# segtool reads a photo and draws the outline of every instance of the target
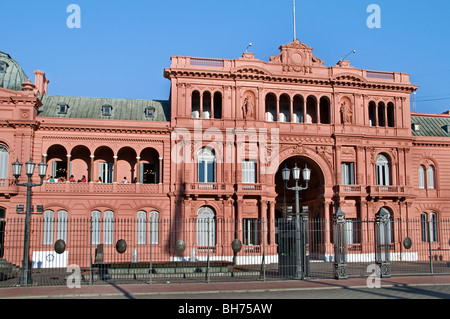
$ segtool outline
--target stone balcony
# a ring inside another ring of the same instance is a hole
[[[18,194],[19,190],[19,188],[15,183],[15,179],[0,179],[0,194],[4,194],[5,196],[9,196]]]
[[[234,193],[234,189],[232,184],[224,183],[184,183],[184,194],[188,196],[210,195],[214,196],[230,196]]]
[[[45,182],[40,188],[40,192],[55,193],[70,193],[109,194],[138,194],[161,193],[166,191],[163,184],[138,184],[129,183],[131,184],[108,183],[82,183],[60,182],[49,183],[51,182]]]
[[[367,187],[367,192],[369,196],[375,198],[392,197],[396,197],[400,199],[403,199],[407,197],[411,193],[410,189],[412,188],[405,186],[387,186],[371,185]]]

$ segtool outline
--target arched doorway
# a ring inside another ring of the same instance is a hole
[[[281,218],[285,217],[285,213],[289,214],[289,212],[295,213],[295,192],[291,190],[286,190],[282,175],[282,169],[286,167],[292,170],[296,166],[301,169],[305,168],[305,164],[311,171],[311,176],[308,185],[308,189],[300,192],[300,206],[317,207],[322,207],[324,188],[324,176],[322,171],[318,164],[308,157],[302,156],[294,156],[285,160],[281,163],[275,176],[276,206],[276,218]],[[291,173],[288,187],[293,187],[295,184]],[[300,173],[299,185],[306,186]],[[322,212],[319,216],[323,216]],[[311,208],[310,211],[312,215]]]
[[[292,169],[296,166],[302,170],[307,166],[311,171],[310,179],[307,189],[299,192],[300,201],[299,206],[299,211],[301,214],[303,205],[308,207],[308,223],[307,227],[309,236],[307,236],[309,245],[310,258],[317,259],[323,259],[326,253],[326,246],[325,233],[328,208],[325,203],[325,179],[324,174],[319,164],[309,157],[303,156],[294,156],[286,159],[281,163],[275,177],[276,205],[275,218],[279,219],[276,223],[281,222],[281,218],[289,217],[290,216],[295,217],[296,208],[295,205],[295,191],[286,189],[282,174],[282,170],[286,167],[291,170],[290,179],[287,186],[292,187],[296,186],[292,174]],[[306,187],[306,184],[301,173],[298,186]]]

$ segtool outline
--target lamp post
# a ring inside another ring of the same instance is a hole
[[[13,168],[13,173],[17,186],[22,186],[27,187],[26,208],[25,216],[24,235],[24,247],[23,251],[22,272],[21,276],[18,283],[19,286],[23,285],[27,285],[31,284],[31,272],[29,260],[30,232],[31,206],[31,191],[32,187],[39,186],[43,185],[43,180],[46,175],[47,167],[48,165],[42,161],[38,166],[38,172],[40,179],[40,183],[38,184],[32,183],[32,177],[36,164],[31,160],[25,164],[26,175],[28,176],[28,181],[19,185],[18,180],[21,174],[22,168],[22,164],[17,160],[12,164]]]
[[[286,166],[282,171],[282,175],[284,182],[285,188],[289,190],[295,191],[295,202],[296,206],[295,210],[296,220],[295,234],[296,244],[296,266],[295,279],[304,279],[305,277],[306,244],[306,235],[304,230],[300,237],[300,217],[300,203],[299,192],[308,189],[308,184],[310,180],[311,175],[311,171],[305,163],[305,167],[302,172],[303,180],[305,182],[305,186],[299,186],[300,174],[301,169],[296,166],[292,169],[293,177],[295,183],[295,187],[288,187],[287,184],[290,178],[290,170]]]

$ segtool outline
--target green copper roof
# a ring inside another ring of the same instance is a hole
[[[43,106],[39,109],[38,116],[47,117],[74,118],[99,119],[110,120],[126,120],[149,121],[170,121],[170,101],[148,100],[129,99],[107,98],[76,97],[64,96],[44,96],[42,99]],[[108,105],[112,106],[111,113],[107,115],[103,111],[103,107]],[[68,105],[66,112],[61,112],[60,105]]]
[[[450,117],[442,117],[420,116],[411,116],[411,123],[413,124],[412,135],[415,136],[424,136],[445,137],[450,137]],[[418,124],[418,127],[414,128],[414,124]]]
[[[9,54],[0,51],[0,87],[12,90],[18,91],[22,90],[22,83],[27,82],[28,78],[24,71],[16,61],[11,58]]]

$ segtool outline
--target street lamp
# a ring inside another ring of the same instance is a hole
[[[22,273],[19,279],[18,285],[27,285],[31,284],[31,272],[29,260],[30,232],[31,206],[31,188],[37,186],[41,186],[46,175],[47,167],[48,165],[42,161],[38,166],[38,172],[40,179],[40,183],[38,184],[32,183],[32,177],[36,164],[30,159],[25,165],[25,172],[29,180],[25,183],[19,184],[18,180],[21,174],[22,168],[22,164],[17,160],[12,164],[13,168],[13,173],[15,180],[17,186],[22,186],[27,187],[26,208],[25,216],[24,237],[24,245],[22,267]]]
[[[290,170],[286,166],[282,171],[282,175],[284,183],[286,189],[290,190],[295,191],[295,198],[296,206],[295,210],[296,218],[296,229],[295,233],[296,243],[296,270],[295,277],[298,279],[305,279],[306,251],[306,229],[307,228],[303,229],[306,224],[303,218],[307,220],[307,216],[302,216],[302,227],[300,227],[300,203],[299,192],[308,189],[308,184],[310,180],[311,175],[311,171],[305,163],[305,167],[302,171],[302,176],[306,186],[299,186],[300,175],[301,169],[296,166],[292,169],[292,173],[295,183],[295,187],[288,187],[287,185],[290,178]],[[300,230],[303,230],[300,237]]]

